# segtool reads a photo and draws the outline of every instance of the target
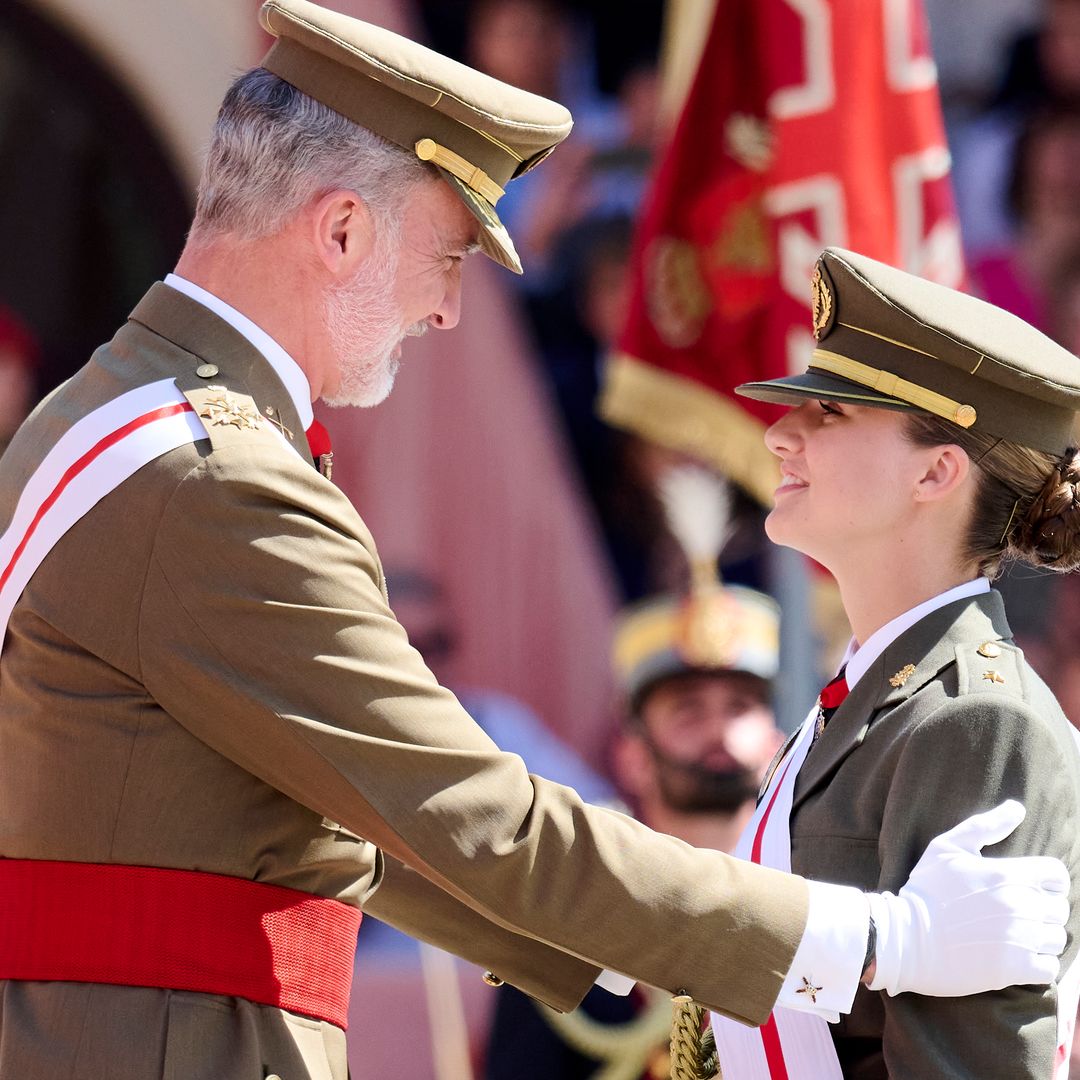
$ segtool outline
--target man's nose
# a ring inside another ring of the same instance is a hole
[[[452,275],[443,298],[428,318],[428,323],[438,329],[449,330],[457,326],[459,322],[461,309],[461,283],[460,270]]]

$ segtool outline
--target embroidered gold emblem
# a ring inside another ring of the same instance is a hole
[[[697,247],[688,241],[662,234],[650,243],[645,254],[646,303],[650,319],[662,341],[671,348],[688,348],[697,342],[713,306],[713,299],[702,274]]]
[[[795,993],[807,995],[812,1003],[816,1005],[816,995],[824,988],[820,986],[814,986],[810,979],[802,977],[803,986],[798,989]]]
[[[979,655],[985,658],[998,658],[1001,654],[1001,647],[995,642],[991,641],[983,644],[978,647],[977,651]]]
[[[811,278],[812,308],[812,317],[813,333],[816,340],[820,340],[822,333],[829,326],[833,310],[833,300],[830,288],[819,268],[815,268]]]
[[[212,386],[207,388],[215,392],[215,396],[207,399],[198,414],[201,418],[209,420],[211,424],[218,426],[232,425],[240,429],[257,429],[264,419],[251,404],[238,400],[225,387]]]
[[[1006,680],[1000,673],[995,670],[988,670],[983,673],[982,680],[997,684],[1004,684]]]
[[[916,670],[915,665],[908,663],[889,679],[890,685],[895,688],[900,688],[915,674]]]

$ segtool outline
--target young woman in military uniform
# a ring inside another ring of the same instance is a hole
[[[830,248],[814,272],[814,351],[807,373],[739,388],[746,396],[793,406],[766,434],[767,445],[779,459],[782,478],[766,527],[771,539],[815,558],[835,575],[854,635],[841,676],[827,687],[803,729],[775,766],[740,850],[747,858],[874,892],[894,890],[906,879],[927,839],[960,818],[1016,797],[1028,810],[1020,829],[991,853],[1057,855],[1075,872],[1080,863],[1080,756],[1066,716],[1012,639],[1000,595],[989,584],[1009,560],[1064,573],[1080,565],[1080,470],[1072,428],[1080,401],[1080,362],[1021,321],[989,305],[854,254]],[[1078,912],[1074,887],[1070,940],[1056,987],[1019,988],[960,999],[896,994],[895,973],[880,968],[841,1023],[801,1022],[779,1009],[761,1030],[714,1019],[725,1077],[854,1078],[1065,1077],[1080,977],[1075,938]],[[974,958],[959,951],[949,962],[964,966]]]

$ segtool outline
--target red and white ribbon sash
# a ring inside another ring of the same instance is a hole
[[[711,1017],[723,1077],[733,1080],[842,1080],[842,1073],[827,1022],[817,1016],[778,1007],[760,1028],[749,1027],[717,1015]],[[785,757],[776,767],[753,817],[744,831],[735,852],[737,856],[759,864],[790,872],[791,868],[789,824],[795,781],[811,744],[818,710],[815,705]]]
[[[8,527],[0,537],[0,640],[2,644],[11,611],[42,561],[70,528],[98,502],[147,463],[182,445],[208,437],[194,409],[170,378],[124,393],[80,419],[60,438],[38,466],[23,489]]]

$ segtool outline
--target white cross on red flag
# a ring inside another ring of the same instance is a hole
[[[964,271],[935,72],[921,0],[719,0],[693,85],[642,212],[635,247],[631,312],[607,372],[601,409],[608,421],[710,462],[762,501],[768,503],[778,474],[762,442],[763,428],[778,415],[777,407],[733,396],[734,385],[804,369],[811,350],[810,275],[824,246],[843,246],[957,288]]]

